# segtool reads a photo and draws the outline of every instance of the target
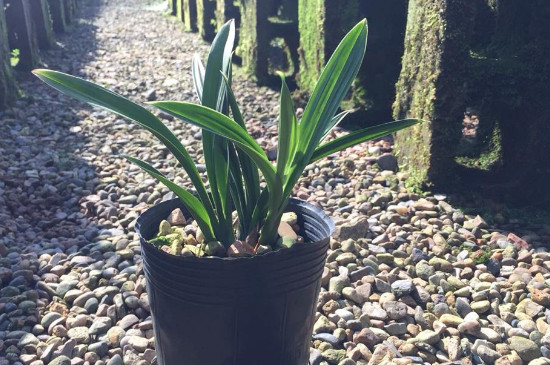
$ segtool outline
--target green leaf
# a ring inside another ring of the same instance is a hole
[[[260,194],[260,190],[258,170],[247,155],[242,153],[238,153],[239,162],[241,166],[245,186],[246,196],[247,196],[246,205],[248,212],[252,211]],[[228,100],[235,122],[244,129],[246,130],[245,122],[229,82],[228,78],[224,76],[225,87]]]
[[[281,183],[275,172],[273,165],[269,161],[265,153],[253,138],[240,126],[228,117],[209,108],[203,106],[185,102],[169,101],[159,101],[150,103],[165,112],[192,124],[229,139],[238,144],[241,150],[245,152],[262,172],[271,191],[276,192],[280,187]]]
[[[300,126],[301,143],[303,143],[305,163],[307,162],[323,136],[327,132],[327,128],[334,116],[357,74],[361,65],[365,52],[367,40],[367,25],[366,20],[362,20],[344,37],[325,66],[313,91],[310,99],[304,111]]]
[[[280,97],[279,120],[279,124],[278,128],[279,132],[277,154],[277,174],[280,176],[281,180],[284,180],[286,172],[290,169],[299,140],[298,132],[298,124],[294,107],[290,92],[287,85],[283,74],[281,73],[280,75],[282,82]]]
[[[331,154],[342,150],[362,142],[379,138],[416,124],[420,122],[418,119],[406,119],[387,123],[355,131],[324,144],[317,148],[310,161],[310,163],[318,160]]]
[[[303,114],[299,127],[300,142],[294,158],[294,166],[285,182],[283,196],[288,196],[307,165],[321,140],[329,131],[328,127],[334,120],[334,116],[358,72],[365,52],[367,40],[367,25],[366,20],[362,20],[344,37],[327,63],[322,72]]]
[[[331,130],[343,120],[350,112],[351,111],[343,111],[332,118],[330,122],[325,126],[325,130],[323,135],[324,136],[320,139],[323,140],[327,137]]]
[[[188,174],[199,196],[208,212],[211,217],[215,218],[214,212],[207,192],[194,162],[184,147],[176,136],[157,118],[145,108],[130,101],[122,96],[91,82],[69,75],[60,72],[49,70],[39,69],[32,72],[47,84],[60,91],[79,100],[105,109],[132,120],[152,133],[168,148]]]
[[[220,223],[216,230],[216,234],[219,240],[225,244],[232,239],[232,221],[230,205],[228,199],[230,195],[228,189],[229,172],[227,160],[227,142],[207,130],[203,130],[202,137],[203,151],[211,192]],[[227,102],[225,98],[225,89],[223,85],[222,73],[227,73],[230,65],[235,35],[234,21],[228,21],[218,32],[211,46],[203,76],[201,104],[207,107],[223,112],[227,112]],[[196,89],[200,90],[200,76],[196,80],[199,85]],[[196,61],[196,68],[200,69],[200,63]]]
[[[192,60],[192,75],[194,88],[198,98],[202,104],[202,96],[204,84],[204,76],[205,70],[201,60],[199,56],[195,54]]]
[[[232,52],[235,36],[235,30],[234,21],[232,20],[222,26],[212,43],[209,54],[204,75],[204,87],[202,95],[202,105],[215,109],[218,102],[218,97],[223,81],[222,72],[227,73],[231,60]]]
[[[149,164],[136,158],[128,156],[123,156],[129,161],[135,164],[153,177],[157,179],[175,193],[189,211],[189,213],[193,216],[204,235],[207,242],[215,240],[211,224],[209,215],[201,201],[187,191],[165,177],[164,175]]]

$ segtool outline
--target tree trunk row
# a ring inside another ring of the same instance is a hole
[[[217,28],[231,17],[239,16],[237,56],[241,59],[244,72],[261,83],[270,83],[276,71],[282,71],[293,78],[301,90],[311,92],[325,64],[343,36],[359,20],[366,17],[370,26],[366,57],[352,90],[341,108],[361,110],[351,115],[355,123],[363,126],[396,118],[414,117],[424,119],[424,123],[395,135],[395,145],[401,168],[410,174],[409,185],[416,187],[432,186],[443,189],[472,181],[470,167],[464,167],[463,157],[474,158],[474,165],[492,164],[484,167],[489,171],[478,174],[504,183],[491,185],[497,193],[512,195],[527,190],[536,199],[543,194],[550,175],[550,130],[547,126],[550,121],[550,49],[550,0],[383,0],[217,0],[216,6],[206,7],[210,0],[181,0],[195,5],[195,20],[185,19],[187,29],[192,30],[196,27],[205,40],[212,37],[210,24],[216,23]],[[476,141],[469,137],[466,125],[473,117],[479,124]],[[496,162],[486,158],[495,154],[499,156]],[[471,152],[472,145],[479,149],[476,155]],[[521,189],[527,183],[533,189]]]
[[[13,68],[23,71],[28,71],[37,67],[40,63],[39,49],[46,49],[56,46],[54,32],[64,32],[68,30],[74,19],[76,5],[75,0],[0,0],[0,109],[9,105],[17,97],[17,91],[14,80]]]

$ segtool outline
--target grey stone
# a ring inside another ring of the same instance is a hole
[[[49,362],[49,365],[71,365],[71,360],[66,356],[58,356]]]
[[[398,298],[409,294],[412,293],[412,292],[414,288],[413,284],[411,280],[397,280],[391,284],[391,289],[394,295]]]
[[[84,344],[89,342],[89,329],[86,327],[75,327],[70,329],[69,329],[67,335],[68,333],[69,338],[74,339],[77,343]]]
[[[122,357],[118,354],[115,354],[107,363],[107,365],[124,365]]]
[[[320,340],[329,343],[333,346],[337,346],[341,341],[338,338],[331,334],[327,333],[319,333],[313,336],[314,341],[315,340]]]
[[[528,339],[518,336],[514,336],[509,339],[510,347],[512,350],[516,351],[522,360],[528,362],[533,360],[541,356],[541,352],[539,346],[534,342]]]
[[[386,170],[397,171],[398,165],[398,164],[397,160],[395,156],[391,154],[381,154],[377,159],[377,163],[382,170]]]

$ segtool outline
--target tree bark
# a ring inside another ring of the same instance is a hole
[[[16,98],[17,92],[15,80],[12,70],[10,59],[10,48],[8,43],[6,21],[4,10],[4,6],[0,6],[0,110],[10,105]]]
[[[424,119],[424,123],[397,133],[395,139],[395,145],[399,161],[403,169],[409,173],[411,186],[422,187],[432,183],[441,184],[453,183],[456,178],[454,168],[454,149],[460,136],[462,118],[467,105],[466,100],[470,37],[473,26],[474,10],[471,0],[410,0],[401,73],[396,88],[396,100],[394,106],[394,118],[399,119],[410,117]]]
[[[22,70],[32,70],[39,62],[39,55],[37,39],[31,16],[31,8],[29,0],[5,0],[6,10],[5,9],[8,33],[8,38],[11,49],[19,49],[19,61],[16,68]]]
[[[234,0],[216,0],[216,13],[215,11],[216,18],[216,26],[218,31],[224,23],[232,19],[235,19],[236,27],[237,29],[240,25],[240,17],[239,8],[234,5]]]
[[[207,41],[213,41],[215,34],[215,20],[216,0],[196,0],[197,14],[197,25],[198,31],[202,38]]]
[[[186,31],[193,32],[197,32],[197,15],[196,0],[183,0],[183,6],[184,26]]]
[[[67,31],[68,27],[66,22],[65,7],[64,0],[48,0],[53,26],[54,31],[59,33],[63,33]]]
[[[35,0],[31,2],[31,7],[32,19],[36,28],[37,39],[39,47],[43,49],[47,49],[55,46],[55,39],[53,31],[53,25],[49,6],[47,0]]]

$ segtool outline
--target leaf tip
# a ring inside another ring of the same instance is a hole
[[[46,71],[49,71],[45,69],[35,69],[31,71],[35,76],[39,76],[43,75]]]

